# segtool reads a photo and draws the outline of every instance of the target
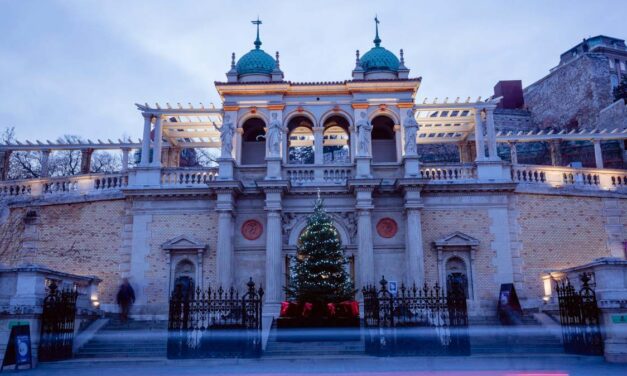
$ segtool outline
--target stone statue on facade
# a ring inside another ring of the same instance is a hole
[[[413,111],[410,108],[407,112],[407,116],[403,125],[404,126],[405,146],[405,155],[412,156],[417,155],[417,151],[416,136],[419,126],[414,117]]]
[[[277,119],[277,113],[272,113],[272,119],[268,128],[267,135],[268,148],[269,152],[269,156],[279,156],[280,154],[281,135],[283,131],[282,123]]]
[[[214,122],[214,125],[220,133],[221,147],[221,158],[228,158],[232,156],[232,142],[234,134],[235,129],[234,125],[230,120],[230,116],[226,115],[223,119],[223,123],[221,127],[218,127]]]
[[[356,125],[358,138],[358,156],[370,156],[371,134],[372,126],[366,117],[366,112],[360,112],[360,119],[358,120]]]

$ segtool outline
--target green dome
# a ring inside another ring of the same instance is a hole
[[[269,54],[258,48],[254,48],[239,59],[236,65],[237,74],[271,74],[276,66],[276,61]]]
[[[386,49],[377,45],[361,57],[360,63],[365,72],[381,70],[392,71],[397,72],[400,64],[399,60],[393,53]]]

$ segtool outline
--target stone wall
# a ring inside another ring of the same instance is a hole
[[[532,122],[531,114],[528,110],[512,109],[501,109],[497,108],[494,112],[494,117],[495,127],[497,131],[506,132],[510,131],[515,133],[519,131],[528,131],[534,129],[534,126]]]
[[[542,129],[549,128],[561,129],[580,128],[591,129],[597,126],[600,111],[613,102],[609,65],[607,57],[597,54],[586,54],[555,70],[545,77],[524,89],[524,97],[526,106],[532,113],[533,124]]]

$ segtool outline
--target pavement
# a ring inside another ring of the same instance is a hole
[[[605,363],[602,357],[565,355],[523,356],[483,356],[475,355],[464,357],[407,357],[381,358],[366,356],[341,358],[281,359],[219,359],[197,360],[140,359],[75,360],[41,364],[33,370],[3,370],[7,374],[61,376],[73,375],[98,376],[112,375],[116,376],[205,375],[250,375],[261,376],[280,375],[311,376],[315,375],[376,376],[420,376],[424,375],[449,376],[509,376],[520,375],[533,376],[550,375],[554,376],[570,375],[601,376],[627,375],[627,365]]]

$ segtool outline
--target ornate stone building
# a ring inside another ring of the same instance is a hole
[[[525,308],[538,308],[551,292],[544,289],[543,278],[552,270],[579,265],[604,256],[624,257],[627,237],[627,171],[604,169],[600,147],[597,154],[597,169],[517,164],[516,147],[511,148],[511,163],[500,160],[496,144],[560,140],[625,140],[627,133],[624,129],[608,132],[590,131],[574,133],[515,132],[497,133],[493,114],[499,100],[415,101],[422,79],[411,75],[401,51],[398,56],[383,47],[377,31],[373,47],[364,55],[357,54],[351,80],[336,82],[299,83],[286,81],[278,60],[262,50],[259,34],[252,50],[236,61],[234,54],[226,82],[215,83],[223,108],[136,105],[143,117],[143,138],[138,142],[126,140],[79,144],[55,143],[16,143],[0,146],[6,166],[13,151],[40,151],[44,159],[55,150],[82,150],[84,170],[82,175],[0,182],[2,205],[2,263],[14,265],[33,263],[69,273],[98,276],[102,281],[97,299],[104,310],[115,311],[115,291],[122,277],[129,277],[137,292],[135,315],[166,315],[168,295],[176,284],[203,287],[213,285],[242,287],[251,278],[264,286],[267,314],[277,314],[290,259],[318,191],[323,198],[342,240],[356,287],[375,282],[384,274],[387,280],[408,284],[438,283],[445,288],[450,277],[464,280],[471,314],[486,315],[495,312],[500,284],[514,283]],[[102,149],[122,149],[124,170],[117,174],[89,174],[90,152]],[[219,148],[217,167],[179,167],[181,149]],[[458,163],[423,164],[418,145],[451,145],[459,151]],[[139,164],[129,168],[131,150],[141,150]]]

